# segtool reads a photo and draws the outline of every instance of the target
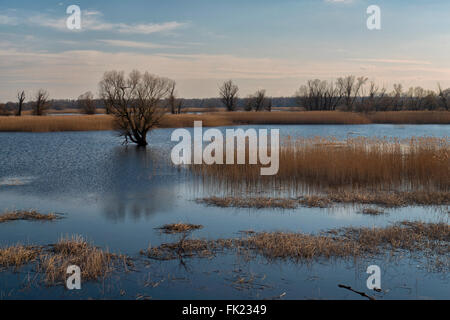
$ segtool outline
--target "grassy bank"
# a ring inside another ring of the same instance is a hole
[[[176,115],[168,114],[163,117],[159,127],[192,127],[194,120],[202,120],[204,126],[211,127],[220,126],[268,124],[354,124],[386,123],[393,124],[450,124],[450,112],[442,111],[416,111],[382,112],[368,114],[348,112],[328,111],[294,112],[281,111],[279,112],[216,112],[197,114],[182,114]],[[27,115],[19,117],[0,117],[0,131],[37,132],[79,131],[113,130],[114,126],[113,117],[106,115],[72,115],[50,116],[36,116]]]

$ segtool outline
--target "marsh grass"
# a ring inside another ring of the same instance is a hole
[[[183,239],[174,243],[166,243],[156,247],[150,248],[140,253],[152,259],[163,260],[169,260],[188,257],[210,257],[227,249],[238,252],[247,251],[257,253],[270,261],[281,260],[291,260],[295,262],[306,261],[322,258],[328,259],[335,258],[352,258],[376,255],[387,251],[394,252],[398,250],[404,250],[410,252],[420,252],[443,255],[440,259],[445,259],[443,264],[448,266],[448,260],[450,236],[450,226],[445,223],[430,223],[403,221],[387,227],[362,228],[346,228],[334,229],[318,234],[309,234],[286,232],[263,232],[251,234],[240,238],[211,240],[201,239]]]
[[[90,244],[80,236],[76,235],[69,237],[61,238],[57,243],[47,246],[26,246],[19,244],[7,247],[0,248],[0,265],[3,269],[12,268],[16,271],[21,267],[31,263],[35,264],[35,270],[38,274],[43,276],[44,282],[48,285],[54,285],[64,283],[67,277],[67,267],[71,265],[76,265],[80,267],[82,279],[88,281],[97,281],[106,277],[116,270],[128,271],[132,266],[132,262],[127,256],[110,253],[108,250],[103,250]]]
[[[407,124],[450,124],[450,111],[413,111],[379,112],[366,114],[362,113],[331,111],[281,111],[279,112],[213,112],[198,114],[181,114],[177,115],[167,114],[162,118],[159,127],[167,128],[182,127],[192,127],[195,120],[203,122],[203,126],[208,127],[240,125],[275,124],[281,125],[288,124],[359,124],[382,123]],[[102,114],[100,115],[67,115],[45,116],[34,116],[26,115],[18,117],[14,116],[0,117],[0,131],[50,132],[63,131],[83,131],[114,130],[113,116]]]
[[[198,230],[204,227],[202,225],[198,225],[185,223],[179,222],[180,223],[167,224],[160,227],[156,229],[160,229],[163,233],[169,234],[182,233],[189,232],[194,230]]]
[[[293,209],[297,207],[298,203],[293,199],[271,198],[257,197],[259,198],[250,198],[228,197],[211,197],[209,198],[197,199],[197,203],[205,203],[203,204],[225,208],[229,207],[248,208],[254,208],[258,209],[265,208],[272,208]]]
[[[17,270],[21,267],[31,262],[36,260],[39,255],[41,251],[41,247],[32,246],[28,246],[20,244],[17,244],[12,246],[0,248],[0,268],[4,269],[9,268],[13,268]]]
[[[192,171],[208,188],[236,192],[256,190],[274,190],[283,189],[295,192],[304,190],[313,191],[339,190],[402,191],[443,191],[448,192],[450,185],[450,174],[448,170],[450,163],[448,138],[415,138],[405,139],[349,138],[343,141],[332,138],[304,138],[292,139],[288,137],[281,143],[278,174],[271,176],[260,176],[261,165],[239,164],[233,164],[193,165],[189,167]],[[427,199],[421,198],[425,203]]]
[[[25,211],[16,211],[6,212],[0,215],[0,223],[4,223],[7,222],[20,220],[37,221],[53,221],[61,218],[61,215],[55,214],[56,213],[42,214],[40,213],[35,210],[27,210]]]
[[[210,206],[222,207],[251,208],[259,209],[268,208],[294,209],[300,206],[314,208],[328,208],[338,204],[359,204],[376,205],[389,208],[402,207],[410,205],[425,205],[429,206],[434,205],[438,206],[450,204],[450,192],[430,191],[394,192],[342,191],[332,191],[323,195],[308,195],[295,198],[246,197],[233,196],[219,197],[216,196],[197,199],[197,203],[203,203]],[[362,210],[362,213],[371,214],[382,213],[377,209],[367,208]]]
[[[51,246],[50,250],[40,256],[38,271],[44,274],[46,282],[50,284],[55,284],[64,282],[67,277],[67,267],[71,265],[77,265],[81,270],[82,279],[90,281],[95,281],[106,277],[118,268],[128,269],[131,264],[131,260],[125,256],[111,253],[107,250],[103,250],[90,244],[81,236],[76,235],[69,237],[61,238],[57,243]]]

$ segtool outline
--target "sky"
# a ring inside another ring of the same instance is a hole
[[[104,72],[110,70],[122,70],[126,72],[136,69],[177,80],[178,95],[187,98],[215,97],[222,82],[231,78],[239,86],[242,97],[263,88],[271,96],[292,96],[299,87],[309,79],[331,80],[347,75],[365,76],[390,89],[394,83],[401,83],[403,87],[420,86],[435,90],[438,82],[445,88],[450,87],[450,1],[422,0],[238,0],[203,0],[59,1],[12,1],[0,0],[0,102],[14,101],[18,90],[25,90],[29,100],[39,88],[45,88],[53,99],[72,99],[87,91],[98,92],[98,84]],[[81,30],[68,30],[66,8],[71,5],[78,5],[81,10]],[[368,30],[366,23],[369,16],[366,11],[369,5],[379,5],[381,12],[381,30]]]

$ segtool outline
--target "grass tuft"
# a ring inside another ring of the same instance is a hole
[[[184,223],[178,222],[180,223],[167,224],[157,229],[163,230],[161,231],[167,234],[183,233],[203,228],[203,226],[201,225],[190,224]]]
[[[29,210],[25,211],[18,211],[6,212],[0,215],[0,223],[3,223],[13,221],[21,220],[42,221],[51,221],[62,218],[61,217],[61,216],[55,213],[43,214],[40,213],[35,210]]]

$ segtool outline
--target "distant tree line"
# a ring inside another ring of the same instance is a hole
[[[413,110],[449,110],[450,102],[450,88],[444,90],[438,83],[436,91],[428,90],[418,86],[406,89],[399,83],[394,84],[392,91],[388,91],[386,87],[377,85],[374,81],[369,81],[367,77],[350,76],[340,77],[333,81],[316,79],[306,81],[295,93],[293,97],[271,97],[266,94],[266,90],[261,89],[252,94],[245,97],[239,97],[239,87],[231,80],[225,81],[218,89],[218,97],[201,99],[187,99],[179,98],[176,89],[176,82],[171,80],[168,89],[168,93],[162,98],[160,103],[166,107],[166,111],[176,115],[182,113],[184,109],[195,108],[212,110],[219,108],[224,108],[229,111],[243,110],[250,111],[270,111],[276,108],[283,108],[296,107],[307,111],[328,110],[338,110],[360,112]],[[20,116],[24,110],[32,110],[33,115],[43,115],[50,109],[56,110],[77,109],[86,114],[94,114],[98,112],[110,113],[107,99],[101,95],[97,98],[89,91],[80,95],[76,100],[66,99],[50,100],[48,91],[40,89],[25,102],[26,96],[25,91],[18,91],[16,102],[0,103],[0,115],[15,115]]]
[[[356,77],[351,75],[345,77],[339,78],[335,81],[329,81],[317,79],[313,80],[308,80],[306,84],[301,86],[296,93],[296,105],[307,110],[342,110],[359,112],[380,111],[423,110],[449,110],[450,98],[450,89],[443,90],[439,84],[437,86],[437,92],[432,90],[427,90],[420,87],[412,87],[405,91],[402,84],[394,84],[392,92],[388,92],[385,87],[381,87],[372,81],[368,82],[368,78],[364,77]]]

